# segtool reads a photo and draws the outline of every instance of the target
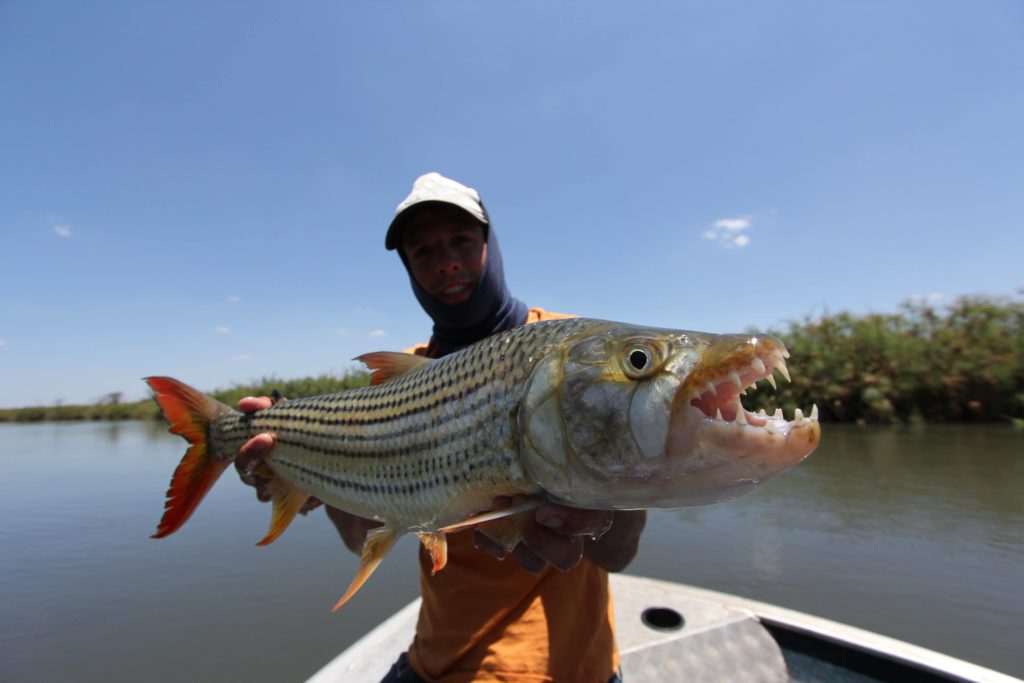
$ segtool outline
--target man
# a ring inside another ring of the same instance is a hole
[[[503,562],[505,551],[482,534],[457,533],[448,537],[448,567],[431,577],[432,561],[422,548],[420,554],[422,603],[415,639],[384,680],[445,683],[473,681],[546,681],[594,683],[617,680],[618,657],[606,571],[620,571],[634,558],[646,517],[645,513],[584,510],[545,503],[529,516],[521,543],[511,552],[514,562]],[[512,296],[505,283],[498,241],[477,191],[433,172],[416,179],[412,192],[398,207],[385,239],[386,249],[397,250],[408,273],[414,294],[435,325],[429,342],[410,351],[436,359],[500,331],[539,320],[568,317],[527,306]],[[350,550],[360,552],[368,530],[379,523],[327,507],[327,513]],[[256,485],[261,501],[267,497],[251,472],[253,465],[273,447],[273,435],[263,433],[246,443],[237,462],[245,482]],[[239,405],[246,412],[269,407],[271,399],[246,398]],[[495,507],[507,505],[509,501],[496,500]]]

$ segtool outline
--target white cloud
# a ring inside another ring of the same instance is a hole
[[[3,348],[7,346],[7,344],[6,340],[0,339],[0,348]]]
[[[943,298],[943,294],[934,292],[923,295],[913,295],[909,298],[916,303],[933,303]]]
[[[224,325],[220,325],[215,327],[215,331],[220,334],[228,334],[231,330],[229,326]]]
[[[230,303],[237,303],[241,301],[241,297],[236,295],[232,295],[227,297],[227,302]]]
[[[65,223],[61,223],[54,226],[54,230],[57,235],[66,238],[70,237],[72,235],[72,231],[71,226]]]
[[[370,336],[376,337],[380,337],[387,336],[387,332],[381,329],[377,329],[370,332]]]
[[[703,235],[706,239],[716,242],[724,248],[743,248],[750,244],[751,239],[748,234],[740,234],[752,227],[750,216],[720,218],[714,222],[710,229],[704,231]]]
[[[250,354],[242,354],[235,356],[235,359],[241,361],[246,361],[251,360],[255,357],[254,356]]]
[[[749,218],[743,217],[738,218],[726,218],[717,220],[713,225],[714,228],[723,229],[731,231],[745,230],[750,227],[751,223]]]

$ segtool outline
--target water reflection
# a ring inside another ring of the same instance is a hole
[[[164,490],[185,445],[157,422],[0,425],[0,577],[6,618],[0,624],[0,680],[216,679],[291,680],[302,678],[416,594],[415,540],[405,539],[351,604],[336,616],[328,611],[356,569],[322,514],[298,520],[280,540],[266,549],[252,546],[264,534],[270,511],[228,474],[181,533],[159,542],[149,539],[162,510]],[[822,447],[809,461],[739,500],[707,508],[653,512],[632,572],[734,592],[839,619],[1024,676],[1018,643],[1024,642],[1024,593],[1017,589],[1024,560],[1024,434],[1008,428],[947,426],[905,429],[864,429],[827,425]]]

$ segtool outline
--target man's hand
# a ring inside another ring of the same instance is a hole
[[[262,502],[269,502],[272,498],[267,486],[270,480],[256,473],[256,468],[272,450],[276,442],[275,436],[270,433],[262,433],[253,437],[240,448],[235,460],[235,466],[243,483],[255,487],[258,500]],[[275,399],[266,397],[245,397],[239,401],[238,407],[243,413],[250,414],[269,408],[276,403]],[[304,515],[322,504],[317,498],[310,497],[299,511]]]
[[[579,509],[549,503],[537,508],[524,527],[522,541],[511,552],[512,557],[527,571],[538,573],[550,564],[563,571],[573,569],[585,555],[599,566],[610,571],[622,571],[635,556],[646,518],[645,511],[616,511]],[[481,532],[476,530],[474,540],[477,549],[503,560],[508,554],[504,549]],[[495,509],[509,506],[512,500],[501,498],[495,500]]]

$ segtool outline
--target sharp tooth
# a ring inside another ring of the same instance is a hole
[[[766,410],[762,408],[762,409],[759,410],[757,414],[761,416],[767,417],[767,415]]]
[[[716,408],[716,412],[715,419],[719,421],[724,421],[724,419],[721,413],[720,408]]]
[[[791,378],[787,368],[784,362],[778,365],[777,368],[785,379],[791,383]]]
[[[796,408],[794,414],[794,420],[797,421],[803,420],[804,417],[802,412],[800,408]]]
[[[759,357],[754,357],[752,361],[751,360],[751,365],[755,370],[758,374],[763,374],[767,371],[764,363]]]
[[[746,390],[747,389],[743,389],[740,393],[741,396],[745,396],[747,395]]]
[[[812,405],[812,410],[810,415],[810,419],[814,421],[818,421],[818,409],[816,404]]]
[[[786,359],[790,358],[790,353],[787,351],[789,350],[783,350],[782,353],[783,358],[787,358]]]
[[[773,419],[784,419],[784,416],[780,407],[777,407],[774,412],[772,416]]]
[[[777,389],[777,385],[773,374],[768,374],[765,379],[766,379],[773,389]]]
[[[738,409],[736,416],[736,423],[747,425],[747,421],[744,410],[741,405]]]
[[[713,382],[708,381],[706,385],[706,389],[713,395],[717,397],[717,391],[715,386]]]
[[[743,385],[740,375],[735,371],[730,372],[730,378],[737,386],[737,388],[742,389]]]

